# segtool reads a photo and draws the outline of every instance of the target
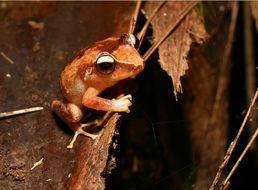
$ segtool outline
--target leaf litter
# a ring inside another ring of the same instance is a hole
[[[199,43],[200,44],[209,37],[208,33],[206,31],[204,26],[203,21],[196,11],[193,8],[187,16],[186,16],[172,33],[159,47],[159,62],[162,69],[166,71],[168,75],[172,78],[174,89],[174,94],[177,99],[177,92],[181,93],[183,92],[180,78],[185,75],[186,71],[188,69],[187,56],[190,50],[190,47],[193,42]],[[151,22],[153,29],[153,35],[155,39],[159,39],[163,33],[176,18],[177,18],[181,11],[189,2],[167,2],[156,15]],[[148,18],[157,5],[159,2],[150,2],[145,4],[144,11]]]

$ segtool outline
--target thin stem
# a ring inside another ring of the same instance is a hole
[[[16,115],[28,113],[38,111],[43,110],[43,107],[31,107],[33,108],[29,108],[18,110],[7,112],[0,113],[0,118],[2,118]]]
[[[175,28],[183,19],[192,9],[198,2],[190,2],[185,8],[179,15],[175,22],[173,23],[172,24],[163,34],[161,38],[153,44],[143,56],[143,59],[146,61],[149,57],[159,46],[167,37]]]
[[[214,190],[216,185],[217,185],[219,179],[221,175],[223,169],[228,162],[233,151],[243,130],[249,116],[257,98],[258,94],[258,90],[257,90],[251,103],[245,117],[239,130],[233,142],[232,141],[227,151],[223,161],[219,167],[219,169],[213,182],[210,188],[210,190]]]
[[[212,111],[210,121],[208,126],[213,125],[216,120],[216,114],[219,107],[220,99],[221,101],[222,94],[225,88],[225,75],[227,68],[231,52],[232,48],[233,38],[234,40],[234,34],[237,18],[239,6],[239,2],[233,2],[233,7],[230,25],[229,28],[228,36],[224,55],[220,66],[220,72],[219,76],[217,89],[216,93],[215,100]]]
[[[141,46],[143,40],[146,33],[148,27],[153,18],[160,9],[166,2],[167,1],[162,1],[154,10],[146,22],[141,31],[137,34],[137,38],[138,38],[140,42],[139,47]]]
[[[139,0],[138,2],[137,0],[136,9],[135,7],[135,12],[131,20],[130,27],[128,32],[129,34],[133,34],[136,26],[136,22],[138,18],[139,13],[141,4],[141,0]]]
[[[250,140],[246,147],[240,156],[232,169],[228,175],[225,180],[222,184],[222,187],[226,187],[226,184],[228,184],[229,180],[242,160],[246,153],[250,148],[256,138],[258,134],[258,130],[257,128],[254,134]],[[225,188],[222,189],[225,190]]]
[[[5,53],[1,51],[0,53],[4,59],[6,59],[9,63],[14,64],[14,61],[8,57]]]
[[[218,111],[219,105],[221,98],[223,90],[224,92],[225,86],[225,76],[224,76],[226,71],[227,65],[231,51],[235,28],[237,19],[237,15],[239,6],[238,2],[234,2],[233,7],[231,19],[231,24],[230,22],[228,37],[226,45],[225,54],[224,54],[220,68],[220,74],[219,76],[217,89],[214,103],[211,114],[210,119],[207,126],[212,126],[215,122],[216,118],[216,114]],[[227,154],[231,154],[235,146],[231,147],[232,143],[228,150],[224,159],[223,163],[221,164],[217,173],[210,188],[210,190],[216,189],[215,188],[216,184],[217,184],[220,177],[223,169],[227,163],[230,157],[231,156]]]
[[[243,14],[244,24],[244,39],[245,64],[246,90],[246,102],[248,103],[252,97],[252,96],[255,91],[255,83],[256,79],[254,53],[254,46],[253,42],[254,42],[253,36],[254,38],[252,27],[252,19],[250,3],[250,2],[245,1],[247,2],[243,2],[244,10]],[[251,134],[253,134],[254,133],[258,124],[258,120],[254,118],[254,121],[250,124],[249,135],[248,139],[249,138],[250,140]],[[252,149],[255,150],[256,148],[255,144],[253,144]]]

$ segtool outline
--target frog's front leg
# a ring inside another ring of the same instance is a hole
[[[83,96],[82,103],[86,107],[98,110],[107,111],[121,112],[125,112],[129,113],[130,112],[129,107],[130,106],[132,105],[131,100],[132,100],[132,96],[130,94],[122,97],[116,100],[116,99],[109,100],[109,99],[102,98],[97,96],[99,93],[99,91],[94,88],[91,87],[87,89]]]

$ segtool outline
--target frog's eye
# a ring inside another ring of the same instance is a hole
[[[102,74],[109,74],[113,72],[115,68],[116,62],[115,58],[113,56],[106,52],[101,52],[103,53],[99,54],[95,62],[95,67],[98,72]]]
[[[132,42],[136,50],[137,48],[138,50],[139,45],[139,41],[137,37],[132,34],[129,34],[130,41]]]

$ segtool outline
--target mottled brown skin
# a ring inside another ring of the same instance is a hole
[[[68,105],[56,100],[53,101],[51,106],[52,110],[76,132],[82,118],[84,114],[82,108],[86,107],[98,110],[120,112],[125,112],[129,113],[129,107],[131,104],[131,95],[127,95],[117,100],[111,100],[99,97],[97,96],[107,88],[112,86],[124,79],[131,77],[133,77],[143,70],[144,66],[144,61],[135,48],[128,34],[124,34],[121,38],[113,37],[108,38],[102,41],[99,41],[83,49],[75,56],[71,62],[69,62],[60,74],[60,84],[62,92],[68,103]],[[95,67],[95,62],[97,58],[102,52],[107,52],[116,59],[116,65],[114,71],[109,74],[101,74]],[[95,137],[85,132],[85,135],[95,139]],[[76,123],[78,127],[74,127]]]

